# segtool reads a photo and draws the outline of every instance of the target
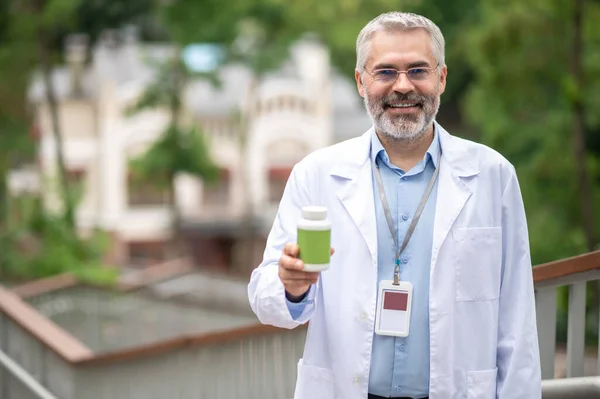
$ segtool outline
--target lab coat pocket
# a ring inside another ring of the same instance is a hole
[[[485,227],[483,228],[458,228],[453,231],[454,249],[454,262],[456,281],[456,301],[468,301],[491,300],[499,298],[502,257],[502,227]]]
[[[334,399],[334,389],[333,374],[331,370],[315,366],[304,364],[303,359],[298,362],[298,374],[294,399]]]
[[[467,399],[496,399],[496,386],[497,368],[494,369],[478,371],[471,371],[467,372]]]

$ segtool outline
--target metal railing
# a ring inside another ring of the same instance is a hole
[[[73,340],[62,339],[63,344],[50,345],[39,337],[48,333],[50,325],[46,322],[43,332],[31,327],[35,324],[42,324],[43,317],[38,313],[35,320],[18,319],[26,309],[24,305],[17,306],[17,297],[5,293],[3,306],[6,314],[0,314],[0,399],[80,399],[85,391],[87,397],[99,399],[118,397],[145,398],[149,396],[191,398],[256,397],[271,399],[291,397],[295,383],[296,362],[301,355],[306,333],[305,329],[271,331],[267,334],[257,333],[231,336],[222,340],[207,336],[189,337],[178,344],[173,340],[154,351],[134,356],[132,350],[123,354],[113,353],[98,357],[81,348],[74,351]],[[586,282],[600,279],[600,251],[571,260],[566,260],[534,268],[537,318],[543,379],[542,387],[544,399],[584,398],[600,398],[600,376],[584,378],[585,311]],[[555,379],[557,308],[557,288],[568,285],[569,291],[566,378]],[[57,356],[55,347],[69,348],[72,353]],[[57,329],[51,334],[55,339],[58,334]],[[7,304],[9,300],[13,302],[11,310]]]
[[[543,399],[595,399],[600,398],[600,377],[580,377],[576,378],[556,379],[543,381],[542,388],[542,395]]]
[[[568,314],[566,360],[566,378],[584,377],[585,352],[586,308],[586,282],[600,280],[600,250],[589,254],[544,265],[534,268],[537,322],[541,362],[542,378],[546,380],[555,378],[556,341],[557,321],[557,291],[559,287],[568,286]],[[595,375],[600,375],[597,371]]]
[[[4,399],[59,399],[44,387],[30,374],[4,352],[0,348],[0,364],[3,368],[0,371],[0,397]]]

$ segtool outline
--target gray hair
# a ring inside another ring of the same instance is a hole
[[[385,31],[389,32],[419,29],[424,29],[428,34],[432,43],[432,52],[434,57],[439,64],[438,67],[441,68],[445,66],[445,41],[442,33],[438,26],[427,18],[413,13],[393,12],[389,12],[380,15],[369,22],[361,31],[358,36],[356,44],[357,60],[356,68],[359,73],[363,73],[369,56],[371,39],[377,31]]]

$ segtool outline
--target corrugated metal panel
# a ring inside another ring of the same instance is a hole
[[[154,343],[190,334],[198,334],[232,329],[257,324],[255,316],[247,312],[229,312],[188,304],[158,299],[142,292],[120,293],[86,287],[73,287],[27,299],[38,311],[90,347],[96,354],[121,350]]]
[[[6,316],[0,313],[0,346],[3,352],[28,373],[37,381],[60,399],[75,399],[73,393],[74,385],[72,368],[63,360]],[[0,399],[25,399],[34,398],[37,396],[29,396],[28,391],[22,383],[17,380],[4,369],[0,373]]]
[[[87,366],[77,370],[77,398],[102,399],[122,398],[137,399],[159,398],[204,399],[240,398],[281,399],[293,397],[296,377],[296,364],[302,353],[305,339],[305,329],[301,328],[294,330],[288,330],[219,345],[204,347],[191,347],[185,350],[103,366]]]

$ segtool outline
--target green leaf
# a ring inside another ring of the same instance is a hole
[[[46,0],[44,6],[40,20],[41,25],[46,28],[67,25],[73,25],[75,21],[75,12],[80,3],[81,0]]]
[[[176,175],[182,173],[190,174],[208,182],[214,181],[218,176],[218,168],[210,157],[210,152],[202,131],[195,127],[183,129],[170,125],[158,140],[154,142],[146,152],[131,161],[131,169],[137,179],[141,182],[153,184],[158,187],[168,187],[171,183],[171,179]]]

